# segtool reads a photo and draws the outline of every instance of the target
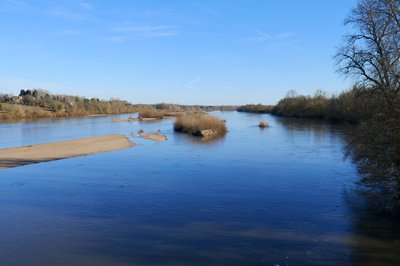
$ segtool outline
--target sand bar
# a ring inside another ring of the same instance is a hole
[[[0,149],[0,169],[20,166],[56,160],[76,157],[99,153],[127,148],[128,148],[134,145],[125,135],[109,135],[105,136],[77,139],[73,140],[34,145],[14,148]]]
[[[147,139],[149,139],[155,141],[165,141],[167,140],[167,136],[156,133],[149,133],[139,132],[139,134],[142,138]]]

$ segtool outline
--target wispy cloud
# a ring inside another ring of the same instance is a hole
[[[251,29],[251,31],[256,34],[254,36],[243,39],[243,41],[248,42],[259,42],[272,44],[275,43],[282,43],[285,39],[286,41],[297,35],[296,33],[292,32],[284,32],[273,36],[260,30],[256,29]]]
[[[191,1],[187,2],[189,3],[193,6],[195,7],[202,12],[213,16],[219,16],[217,15],[219,14],[210,8],[199,4],[196,2]]]
[[[143,39],[148,38],[156,38],[169,37],[174,36],[179,34],[175,26],[167,25],[125,25],[114,28],[113,31],[121,33],[128,34],[135,38],[139,38]]]
[[[7,11],[18,12],[24,10],[25,12],[27,8],[31,8],[30,4],[25,1],[19,0],[0,0],[0,11]]]
[[[283,38],[281,39],[286,38],[290,38],[296,36],[297,34],[293,32],[285,32],[280,34],[279,33],[278,38]]]
[[[70,9],[59,7],[58,7],[51,9],[49,12],[50,15],[54,17],[63,19],[67,20],[76,21],[84,20],[88,18],[87,15],[75,11]]]
[[[126,40],[121,36],[112,36],[105,38],[105,40],[110,42],[117,43],[122,43]]]
[[[19,0],[3,0],[3,3],[16,5],[20,5],[24,4],[24,2]]]
[[[201,78],[198,76],[196,77],[187,83],[187,86],[192,86],[196,84],[201,81]]]
[[[79,2],[79,6],[83,9],[92,11],[90,10],[94,10],[94,9],[93,5],[87,2]]]
[[[81,32],[76,30],[66,29],[64,30],[62,30],[57,33],[57,35],[66,36],[77,36],[81,35]]]
[[[258,36],[254,37],[254,39],[262,41],[263,40],[270,40],[272,39],[271,35],[268,34],[256,29],[251,30],[256,33],[258,34],[256,35]]]

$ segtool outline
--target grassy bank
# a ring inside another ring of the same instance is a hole
[[[199,113],[191,113],[184,115],[177,118],[174,124],[174,130],[178,132],[182,132],[194,135],[202,135],[202,131],[206,130],[212,132],[213,135],[222,135],[226,133],[227,129],[225,123],[218,118],[207,114]]]

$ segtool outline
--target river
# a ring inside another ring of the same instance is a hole
[[[369,208],[362,197],[355,192],[355,183],[359,178],[356,167],[343,157],[345,126],[328,124],[321,121],[281,118],[268,115],[249,114],[234,112],[213,112],[227,121],[228,132],[224,138],[206,142],[184,134],[174,133],[171,119],[149,122],[118,123],[111,120],[125,118],[129,115],[0,124],[0,148],[12,147],[110,134],[125,134],[138,145],[128,149],[8,169],[0,171],[0,265],[396,265],[400,264],[400,224],[391,217],[379,215]],[[169,137],[167,142],[154,142],[129,135],[141,129],[147,132],[159,131]],[[271,125],[266,129],[260,129],[257,125],[262,119]]]

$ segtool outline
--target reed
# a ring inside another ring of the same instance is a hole
[[[162,119],[166,115],[166,111],[164,110],[160,110],[153,108],[145,108],[140,111],[138,117],[140,119],[147,118]]]
[[[207,130],[211,130],[216,135],[224,135],[227,131],[226,124],[218,118],[207,114],[199,113],[190,113],[176,118],[174,125],[174,130],[178,132],[182,132],[194,135],[200,135],[201,131]]]

